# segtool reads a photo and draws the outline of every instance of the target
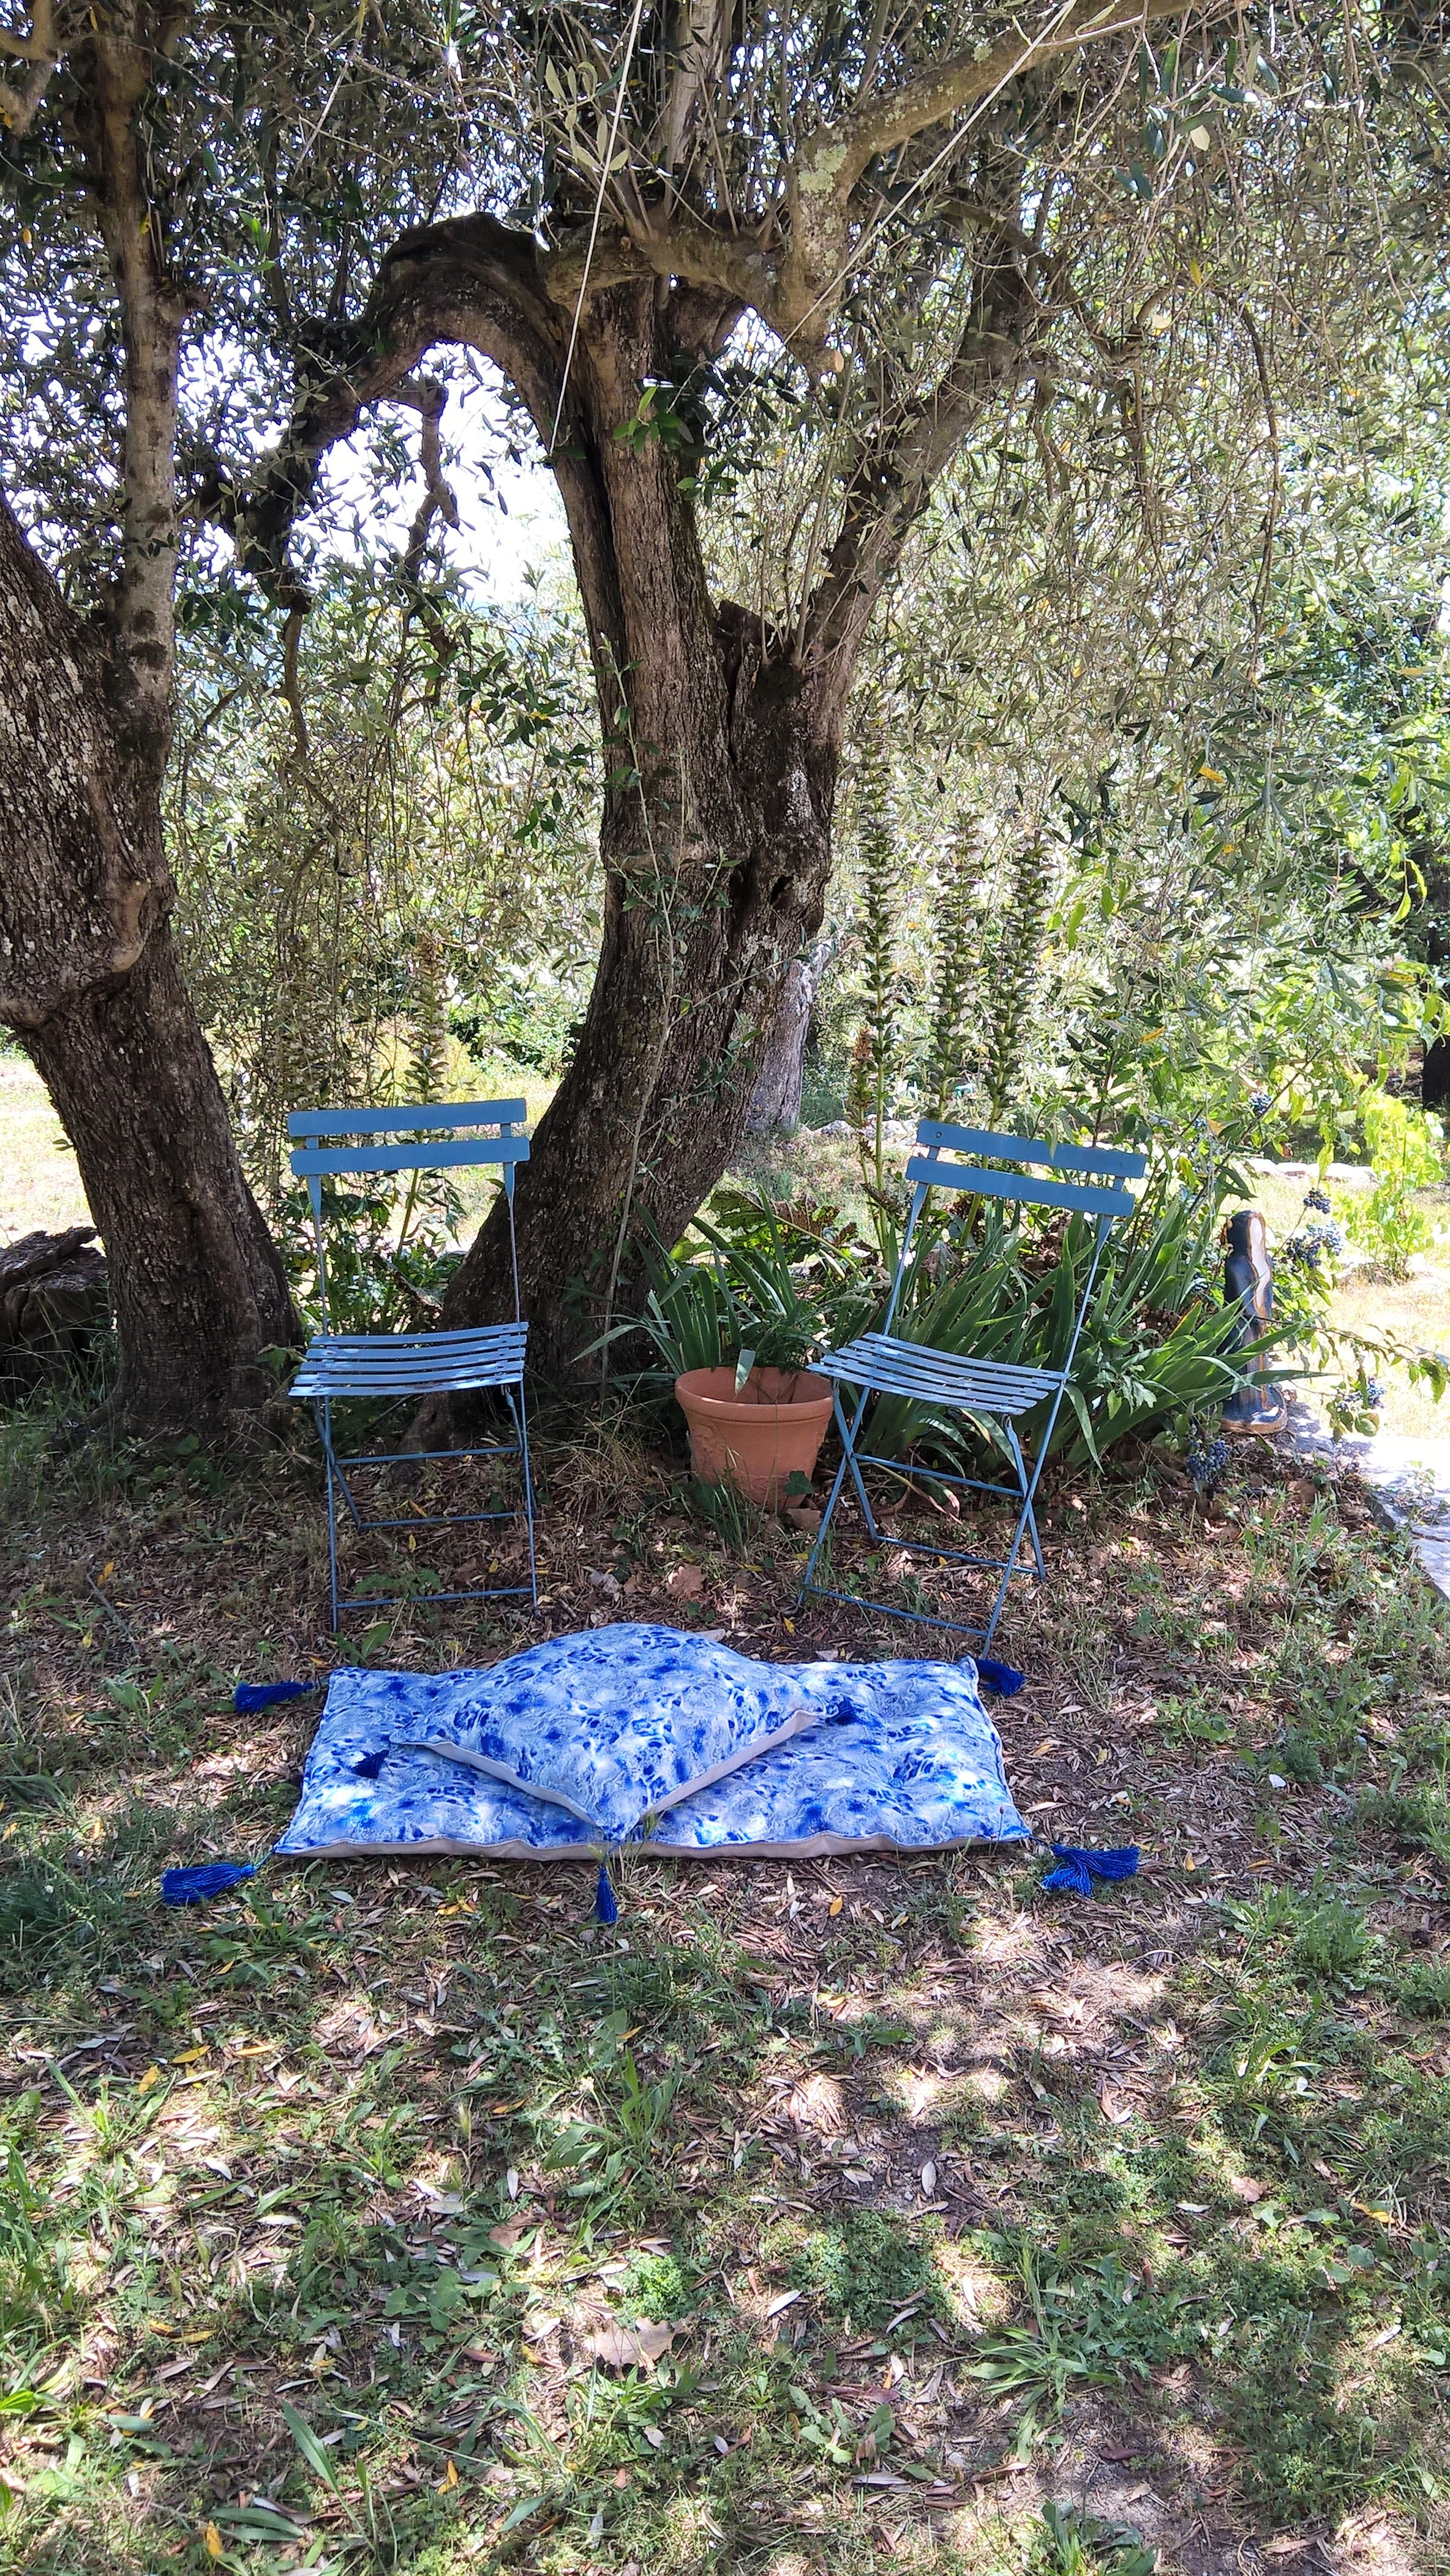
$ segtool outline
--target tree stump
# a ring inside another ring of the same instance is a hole
[[[105,1256],[97,1243],[95,1227],[78,1225],[56,1234],[37,1229],[0,1249],[0,1384],[32,1383],[48,1362],[74,1355],[110,1324],[111,1315]]]

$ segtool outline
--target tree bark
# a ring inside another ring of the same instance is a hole
[[[831,828],[849,689],[870,613],[941,468],[981,409],[1022,367],[1026,290],[1020,270],[1005,260],[987,265],[959,351],[931,402],[855,466],[840,528],[797,632],[781,636],[733,601],[711,606],[694,511],[677,454],[662,438],[632,435],[641,384],[669,378],[675,320],[650,286],[622,280],[590,300],[578,338],[563,428],[553,450],[599,685],[607,777],[601,835],[607,887],[600,957],[580,1042],[538,1130],[515,1196],[518,1278],[535,1364],[557,1374],[627,1310],[647,1240],[675,1241],[728,1162],[743,1132],[762,1054],[792,962],[820,927],[831,864]],[[495,1321],[512,1312],[513,1272],[506,1211],[500,1201],[453,1278],[441,1319],[450,1328]],[[523,350],[505,312],[458,313],[454,276],[465,227],[446,231],[452,334],[472,339],[509,372],[550,432],[530,375],[553,387],[534,305]],[[433,1405],[419,1427],[441,1439],[450,1408]],[[411,362],[428,329],[412,318],[403,340]],[[468,231],[486,245],[497,276],[496,232]]]
[[[836,949],[834,936],[817,939],[808,955],[793,961],[768,1031],[745,1126],[748,1136],[780,1131],[792,1133],[800,1126],[805,1058],[812,1014],[823,975]]]
[[[0,1019],[16,1032],[43,1077],[77,1156],[90,1207],[105,1243],[121,1352],[120,1404],[127,1418],[144,1429],[180,1428],[261,1399],[273,1383],[257,1363],[261,1350],[298,1339],[282,1266],[242,1174],[211,1053],[181,983],[166,920],[173,892],[163,856],[158,763],[137,750],[131,711],[116,712],[108,658],[93,631],[75,616],[0,501],[0,795],[7,821],[0,875]]]
[[[653,285],[624,283],[595,299],[574,360],[567,458],[558,467],[598,678],[608,776],[600,836],[607,886],[599,966],[578,1047],[539,1129],[515,1200],[520,1284],[535,1361],[555,1371],[613,1319],[645,1238],[673,1241],[728,1161],[744,1127],[763,1037],[791,964],[822,918],[848,670],[800,667],[789,645],[732,601],[713,606],[678,456],[657,436],[634,443],[615,434],[635,413],[641,381],[663,372],[666,355]],[[492,1320],[512,1308],[512,1270],[502,1209],[482,1229],[449,1290],[445,1326]]]

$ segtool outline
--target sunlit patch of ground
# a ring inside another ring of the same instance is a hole
[[[460,2576],[479,2566],[680,2576],[707,2566],[1058,2576],[1042,2507],[1075,2508],[1091,2564],[1123,2523],[1177,2576],[1307,2565],[1393,2576],[1445,2552],[1450,1965],[1450,1665],[1436,1604],[1357,1497],[1237,1451],[1225,1522],[1208,1526],[1166,1470],[1048,1491],[1049,1587],[1015,1598],[1001,1642],[1029,1685],[995,1711],[1016,1796],[1041,1836],[1143,1845],[1141,1877],[1092,1903],[1044,1898],[1025,1852],[681,1870],[633,1857],[613,1934],[592,1922],[592,1872],[438,1863],[279,1867],[205,1911],[167,1915],[155,1901],[165,1862],[264,1851],[288,1815],[313,1719],[304,1706],[234,1717],[234,1679],[326,1668],[321,1497],[307,1436],[269,1462],[82,1451],[57,1459],[22,1418],[7,1433],[0,1734],[0,2122],[15,2155],[0,2224],[0,2458],[14,2505],[0,2525],[0,2565],[35,2576],[228,2567],[268,2576],[310,2563]],[[607,1573],[634,1615],[718,1627],[759,1655],[920,1650],[923,1634],[829,1605],[794,1614],[800,1541],[765,1518],[729,1547],[625,1428],[547,1426],[546,1607],[538,1622],[411,1610],[361,1652],[405,1668],[476,1662],[595,1614]]]

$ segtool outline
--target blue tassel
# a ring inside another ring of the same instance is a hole
[[[170,1907],[179,1907],[204,1901],[224,1892],[239,1882],[257,1875],[254,1865],[221,1862],[170,1869],[164,1873],[161,1882],[161,1902]]]
[[[990,1690],[999,1696],[1008,1697],[1016,1695],[1024,1685],[1025,1676],[1013,1667],[989,1657],[974,1658],[979,1679]]]
[[[598,1875],[595,1899],[595,1917],[603,1926],[617,1923],[619,1911],[611,1882],[607,1863],[602,1863]]]
[[[320,1687],[318,1682],[288,1680],[275,1683],[252,1685],[240,1683],[236,1686],[233,1703],[234,1711],[240,1714],[253,1713],[276,1703],[306,1695]]]
[[[1139,1863],[1139,1847],[1133,1846],[1097,1851],[1054,1843],[1050,1846],[1060,1866],[1045,1875],[1041,1883],[1044,1889],[1088,1896],[1095,1893],[1094,1880],[1110,1883],[1124,1881],[1136,1875]]]
[[[1044,1889],[1056,1892],[1070,1892],[1084,1897],[1092,1895],[1092,1881],[1085,1863],[1076,1858],[1062,1860],[1062,1864],[1045,1875],[1041,1883]],[[1055,1852],[1063,1847],[1053,1845]]]

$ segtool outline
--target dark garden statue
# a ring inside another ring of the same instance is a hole
[[[1281,1387],[1265,1378],[1271,1355],[1250,1347],[1262,1338],[1273,1320],[1273,1268],[1268,1249],[1265,1219],[1257,1208],[1237,1211],[1228,1221],[1229,1250],[1225,1265],[1225,1303],[1236,1316],[1227,1348],[1237,1353],[1248,1351],[1246,1382],[1240,1386],[1224,1408],[1224,1426],[1237,1431],[1271,1432],[1281,1428],[1286,1418],[1286,1401]]]

